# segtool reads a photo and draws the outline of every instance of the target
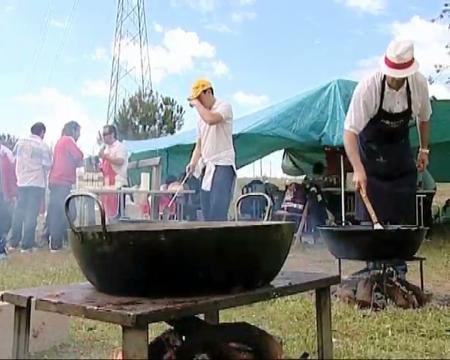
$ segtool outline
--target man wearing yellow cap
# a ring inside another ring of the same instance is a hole
[[[191,95],[188,99],[190,106],[196,109],[199,115],[197,130],[197,141],[190,161],[185,171],[192,174],[199,164],[200,158],[204,166],[203,171],[201,193],[201,205],[203,216],[206,221],[227,221],[228,210],[233,193],[236,175],[235,160],[235,154],[232,135],[232,127],[233,115],[231,105],[215,98],[212,85],[208,80],[200,79],[193,84]]]

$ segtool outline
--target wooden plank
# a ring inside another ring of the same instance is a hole
[[[25,294],[15,293],[11,293],[7,291],[6,291],[0,296],[1,301],[17,306],[24,308],[28,305],[28,300],[30,297]]]
[[[152,168],[151,181],[151,189],[154,190],[159,190],[161,185],[161,171],[160,166],[158,166]]]
[[[2,301],[15,305],[26,307],[28,303],[28,299],[43,296],[49,295],[53,293],[57,293],[68,287],[67,285],[48,285],[50,286],[45,286],[33,288],[27,288],[10,290],[6,290],[2,293],[1,297]],[[69,287],[75,285],[77,287],[83,284],[84,283],[79,283],[75,284],[69,285]]]
[[[332,331],[331,324],[331,303],[330,288],[328,287],[316,289],[316,312],[317,334],[318,356],[319,359],[332,359],[333,357]]]
[[[151,220],[158,220],[159,218],[159,199],[155,196],[152,195],[150,198],[150,216]]]
[[[128,167],[128,169],[132,169],[148,167],[155,167],[160,166],[161,162],[161,157],[157,157],[153,158],[147,159],[142,160],[129,162]]]
[[[122,326],[122,339],[123,359],[148,359],[148,326],[138,328],[128,327]]]
[[[308,215],[309,203],[307,200],[301,215],[301,220],[297,231],[294,236],[294,240],[295,244],[300,244],[302,240],[302,238],[303,232],[305,228]]]
[[[204,316],[204,320],[212,324],[219,324],[220,320],[219,311],[217,310],[212,310],[210,311],[205,313]]]
[[[36,297],[36,309],[81,317],[129,326],[134,326],[173,319],[183,316],[196,315],[233,307],[246,305],[278,297],[287,296],[337,284],[341,281],[339,275],[331,276],[314,273],[289,272],[281,274],[271,285],[242,293],[197,297],[159,299],[111,296],[97,292],[90,284],[75,284],[64,287],[47,295],[42,293]]]
[[[129,311],[116,309],[112,310],[107,306],[101,307],[77,304],[65,303],[52,301],[48,299],[36,299],[36,310],[58,313],[64,315],[74,316],[116,324],[131,327],[136,325],[136,315]]]
[[[30,328],[31,316],[31,299],[28,299],[28,303],[26,307],[16,306],[14,308],[14,324],[13,341],[13,345],[12,354],[14,359],[24,359],[28,357],[29,351]]]

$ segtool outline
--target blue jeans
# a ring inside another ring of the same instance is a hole
[[[229,207],[233,194],[234,185],[236,174],[232,166],[226,166],[216,165],[212,180],[211,188],[210,191],[201,190],[201,205],[203,216],[205,221],[228,221],[228,213]]]
[[[71,185],[62,185],[50,184],[49,188],[50,188],[49,202],[47,210],[47,225],[50,236],[50,246],[52,250],[58,250],[62,248],[65,237],[66,239],[68,224],[64,207],[66,198],[70,193],[71,189]],[[71,202],[71,206],[73,211],[74,202]]]
[[[45,189],[38,187],[18,187],[18,198],[16,207],[14,213],[11,233],[10,244],[13,247],[17,247],[21,241],[22,244],[22,249],[29,249],[35,247],[35,235],[37,220],[41,206],[45,196]]]
[[[4,199],[3,193],[0,192],[0,254],[6,253],[6,235],[8,234],[11,224],[11,213],[9,205]]]

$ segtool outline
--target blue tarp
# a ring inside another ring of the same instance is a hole
[[[301,94],[285,101],[241,118],[235,120],[233,136],[236,153],[236,164],[239,168],[251,163],[275,151],[285,149],[285,155],[283,159],[283,171],[290,175],[298,175],[297,170],[290,171],[295,168],[300,168],[308,174],[314,161],[325,161],[323,147],[328,146],[334,147],[343,145],[343,123],[356,83],[348,80],[335,80],[325,85]],[[132,161],[161,156],[163,164],[163,176],[168,174],[177,175],[184,171],[185,166],[188,162],[196,140],[196,131],[192,130],[161,138],[126,142]],[[431,120],[430,146],[432,153],[430,159],[430,172],[437,182],[450,182],[450,168],[447,164],[450,157],[450,100],[433,100],[432,104],[433,112]],[[411,145],[416,148],[418,142],[416,126],[412,126],[410,131]],[[137,182],[137,170],[130,175]]]
[[[356,82],[347,80],[335,80],[325,85],[301,94],[278,104],[235,120],[233,128],[233,135],[236,152],[236,160],[238,168],[251,163],[275,151],[288,148],[301,148],[307,151],[320,151],[326,145],[333,146],[342,145],[343,122]],[[126,145],[130,152],[132,161],[158,156],[162,156],[164,164],[163,169],[165,174],[178,174],[182,172],[188,160],[196,140],[196,130],[181,132],[171,136],[154,139],[135,141],[127,141]]]

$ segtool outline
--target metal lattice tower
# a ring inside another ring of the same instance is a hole
[[[122,101],[140,90],[146,95],[152,90],[150,61],[148,43],[145,9],[145,0],[118,0],[112,64],[107,115],[107,124],[112,123],[119,107]]]

